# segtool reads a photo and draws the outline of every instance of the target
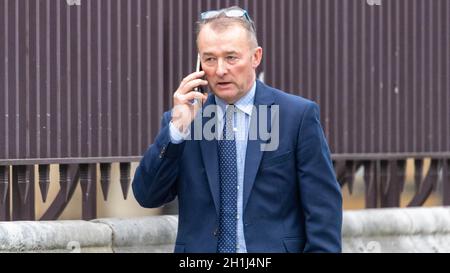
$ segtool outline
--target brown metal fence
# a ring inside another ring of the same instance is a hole
[[[450,204],[450,137],[450,2],[446,0],[256,0],[230,1],[161,0],[0,0],[0,166],[0,219],[33,219],[31,199],[34,180],[39,181],[44,200],[48,186],[48,163],[61,164],[61,192],[45,219],[55,218],[73,192],[80,176],[83,193],[95,191],[95,164],[101,163],[102,185],[106,196],[111,162],[121,162],[121,180],[125,196],[129,186],[129,162],[137,161],[156,135],[161,114],[170,108],[172,94],[181,79],[193,70],[196,53],[193,24],[201,11],[237,4],[247,9],[255,21],[260,42],[264,50],[264,59],[258,73],[270,85],[317,101],[321,107],[321,119],[333,153],[336,169],[340,182],[352,184],[355,171],[363,165],[367,186],[366,207],[397,206],[403,183],[406,158],[415,158],[417,193],[409,205],[421,205],[439,181],[443,184],[444,204]],[[83,218],[95,218],[94,200],[85,200]],[[431,158],[431,168],[424,178],[419,174],[424,158]],[[31,166],[39,165],[39,178],[34,179]],[[12,197],[13,217],[9,214]],[[11,182],[13,191],[9,194]]]

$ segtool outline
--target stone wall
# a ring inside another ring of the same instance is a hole
[[[376,209],[352,211],[347,211],[344,213],[343,236],[343,252],[404,252],[408,253],[413,252],[425,252],[429,253],[440,252],[450,252],[450,207],[442,207],[424,208],[420,207],[418,208],[406,208]]]
[[[151,216],[147,217],[123,219],[98,219],[91,221],[72,221],[68,220],[62,221],[30,221],[0,222],[0,252],[172,252],[176,236],[177,222],[177,216]]]
[[[149,217],[118,219],[111,218],[88,221],[44,221],[40,222],[32,221],[0,222],[0,252],[172,252],[176,236],[177,222],[177,216],[149,216]],[[343,236],[343,252],[450,252],[450,208],[444,207],[432,208],[408,208],[380,209],[349,211],[344,211]]]

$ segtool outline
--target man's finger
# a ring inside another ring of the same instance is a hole
[[[187,83],[195,79],[197,79],[203,77],[205,73],[204,71],[198,71],[200,72],[195,72],[190,74],[184,78],[181,82],[179,87],[180,89],[184,87]]]
[[[194,79],[196,80],[192,80],[187,83],[181,88],[180,87],[179,91],[181,94],[185,94],[190,92],[194,90],[194,88],[198,87],[198,86],[202,85],[204,86],[208,84],[209,83],[205,80],[201,79]]]
[[[188,102],[196,99],[201,100],[203,100],[206,95],[203,94],[199,92],[197,92],[193,91],[188,93],[182,96],[184,97],[182,98],[184,102]]]

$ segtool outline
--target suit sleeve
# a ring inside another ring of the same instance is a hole
[[[177,192],[177,182],[179,171],[179,165],[178,163],[184,147],[184,142],[177,144],[171,143],[169,126],[170,118],[170,112],[166,112],[163,116],[161,126],[161,130],[156,138],[154,143],[146,151],[137,168],[133,179],[132,186],[133,192],[136,199],[141,206],[149,208],[159,207],[175,199]]]
[[[306,238],[305,252],[341,252],[341,247],[342,205],[342,198],[340,188],[335,176],[330,155],[330,151],[320,124],[319,107],[314,103],[310,103],[304,112],[298,135],[297,162],[297,168],[299,183],[300,196],[305,218]]]

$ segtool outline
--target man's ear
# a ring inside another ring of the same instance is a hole
[[[260,64],[262,59],[263,51],[261,47],[256,47],[258,48],[255,48],[252,58],[252,63],[253,69],[256,69],[259,65]]]

